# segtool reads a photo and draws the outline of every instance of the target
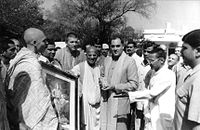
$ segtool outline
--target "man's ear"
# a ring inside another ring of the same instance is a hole
[[[122,45],[123,51],[125,49],[125,45]]]
[[[198,48],[195,48],[195,57],[198,58],[200,57],[200,47],[196,47]]]
[[[165,63],[165,59],[161,57],[159,59],[163,65]]]
[[[2,52],[1,56],[5,56],[7,51],[2,51]]]
[[[36,46],[36,43],[38,42],[34,41],[31,41],[31,45]]]

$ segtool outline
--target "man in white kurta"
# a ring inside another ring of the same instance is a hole
[[[79,108],[83,110],[83,113],[80,113],[83,115],[83,119],[80,121],[85,124],[85,130],[100,130],[100,99],[101,99],[99,82],[100,74],[100,70],[99,66],[96,66],[97,57],[97,52],[96,48],[92,47],[89,47],[87,50],[87,55],[86,53],[87,59],[87,61],[85,61],[73,67],[73,69],[71,70],[75,75],[79,75],[80,84],[78,85],[82,85],[79,88],[79,95],[83,96],[82,97],[83,108]]]
[[[140,91],[134,92],[129,92],[129,97],[131,101],[135,101],[143,99],[148,99],[149,101],[148,111],[145,114],[146,117],[150,118],[151,122],[151,125],[149,129],[154,130],[168,130],[172,129],[172,125],[175,108],[175,86],[176,80],[174,72],[170,70],[166,67],[164,65],[165,57],[159,54],[163,53],[165,52],[160,49],[156,49],[155,48],[156,52],[152,53],[149,59],[152,60],[151,65],[155,72],[152,77],[149,84],[149,90]]]

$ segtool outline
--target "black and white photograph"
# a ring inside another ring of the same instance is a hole
[[[200,130],[200,14],[200,0],[0,0],[0,130]]]

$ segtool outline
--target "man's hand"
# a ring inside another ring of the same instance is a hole
[[[30,126],[29,128],[25,123],[19,123],[19,130],[31,130]]]
[[[101,89],[106,91],[107,90],[113,90],[115,88],[114,85],[110,85],[107,81],[108,80],[104,77],[100,77],[102,78],[99,78],[99,83],[101,87]]]
[[[115,89],[114,85],[109,85],[102,87],[102,90],[114,90]]]

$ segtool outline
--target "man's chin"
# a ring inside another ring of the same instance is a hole
[[[10,59],[14,59],[16,55],[12,55]]]
[[[89,62],[87,63],[91,66],[94,66],[96,64],[93,62]]]
[[[183,60],[183,62],[185,65],[189,65],[188,62]]]
[[[117,56],[116,57],[121,55],[117,53],[114,53],[113,56]]]
[[[172,66],[174,64],[168,63],[169,66]]]

